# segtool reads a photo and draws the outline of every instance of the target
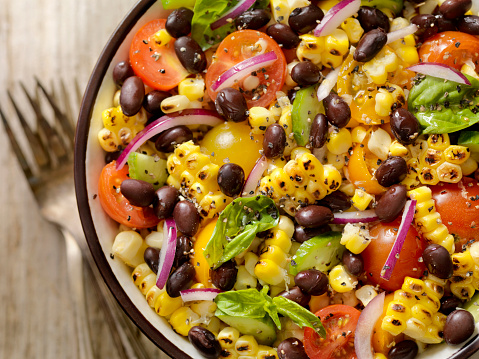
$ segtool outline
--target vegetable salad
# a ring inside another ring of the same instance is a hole
[[[479,9],[469,0],[385,1],[365,0],[319,1],[299,0],[162,0],[164,8],[172,11],[168,18],[151,20],[136,33],[130,45],[129,60],[114,65],[113,78],[119,89],[112,100],[112,107],[104,110],[98,140],[107,155],[100,177],[98,197],[105,212],[120,225],[111,250],[112,257],[132,268],[132,279],[153,309],[206,358],[360,358],[413,358],[442,341],[450,345],[464,343],[475,330],[475,292],[479,287],[479,125]]]

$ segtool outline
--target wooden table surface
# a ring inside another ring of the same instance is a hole
[[[79,358],[77,338],[75,332],[72,303],[69,299],[66,266],[65,244],[59,231],[41,217],[30,189],[11,149],[4,128],[0,124],[0,219],[0,271],[2,278],[0,290],[0,358],[18,359],[33,358]],[[6,90],[10,89],[16,98],[25,103],[18,84],[20,80],[30,89],[34,88],[34,75],[47,84],[62,78],[71,90],[71,80],[76,77],[83,91],[97,58],[110,35],[136,1],[128,0],[0,0],[0,105],[12,122],[17,121],[12,115],[13,111],[6,95]],[[95,296],[87,282],[87,303],[93,340],[93,349],[97,358],[118,358],[117,351]],[[138,337],[152,358],[168,358],[139,333]]]

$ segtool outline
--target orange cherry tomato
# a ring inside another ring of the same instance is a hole
[[[368,193],[377,195],[382,193],[386,191],[386,189],[378,183],[377,179],[373,177],[370,172],[367,163],[365,159],[365,152],[362,144],[357,144],[353,149],[352,155],[350,157],[347,166],[349,176],[349,180],[353,183],[355,187],[364,189]]]
[[[217,219],[210,221],[203,229],[202,228],[196,236],[196,239],[194,243],[194,254],[191,260],[191,264],[194,266],[196,274],[195,279],[196,277],[197,282],[202,283],[206,288],[212,287],[211,279],[210,274],[210,268],[206,259],[204,255],[204,251],[207,244],[212,236],[217,220]]]
[[[253,90],[245,89],[244,85],[242,80],[237,83],[233,87],[241,90],[247,101],[248,109],[255,106],[266,107],[276,98],[276,92],[282,89],[287,73],[285,56],[282,50],[277,43],[264,33],[256,30],[242,30],[233,33],[226,37],[220,44],[215,54],[214,59],[206,74],[205,83],[210,98],[214,101],[217,95],[217,91],[212,90],[211,86],[218,78],[221,75],[229,69],[240,62],[260,54],[274,51],[277,56],[277,60],[271,65],[266,67],[262,70],[256,71],[256,76],[259,81],[259,85]]]
[[[135,35],[131,43],[129,56],[131,65],[136,75],[140,77],[146,85],[158,90],[168,91],[174,88],[185,78],[189,75],[188,71],[182,66],[176,55],[174,48],[174,38],[167,45],[159,46],[154,40],[153,35],[159,31],[165,28],[166,19],[158,19],[149,22],[142,27]]]
[[[123,196],[119,190],[122,182],[128,178],[128,166],[124,166],[121,170],[116,170],[115,161],[105,166],[101,173],[99,181],[98,196],[102,207],[109,216],[117,222],[132,228],[148,228],[156,226],[161,221],[154,212],[152,208],[148,207],[143,208],[141,207],[132,206],[127,199]]]

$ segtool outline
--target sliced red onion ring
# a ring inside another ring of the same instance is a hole
[[[462,84],[467,85],[471,85],[470,81],[466,77],[466,76],[457,70],[445,64],[432,62],[424,62],[408,67],[407,69],[415,72],[434,77],[452,81]]]
[[[213,288],[197,288],[193,289],[189,289],[180,291],[181,299],[182,297],[183,302],[196,301],[205,301],[203,300],[212,301],[219,293],[223,292],[221,290]]]
[[[236,82],[244,78],[252,72],[259,70],[272,64],[277,60],[277,56],[274,50],[266,53],[254,56],[254,57],[246,59],[235,65],[219,76],[217,80],[210,86],[213,91],[219,91],[224,88],[233,86]]]
[[[358,359],[374,359],[374,351],[371,342],[375,324],[383,313],[385,296],[385,292],[383,292],[371,300],[360,314],[356,327],[354,342],[355,353],[356,353]]]
[[[416,200],[408,200],[405,205],[400,226],[399,227],[396,239],[380,274],[380,277],[386,280],[390,279],[395,266],[398,259],[409,229],[413,220],[416,206]]]
[[[164,242],[160,252],[158,271],[156,285],[159,289],[163,289],[168,279],[175,257],[177,237],[177,230],[175,221],[171,218],[167,218],[169,219],[165,219],[164,226]]]
[[[255,192],[259,182],[261,179],[262,175],[266,169],[268,165],[268,161],[266,157],[262,156],[256,163],[247,178],[244,185],[242,192],[242,197],[249,197],[253,196]]]
[[[215,30],[220,27],[227,24],[228,23],[232,20],[239,16],[239,15],[247,10],[254,4],[255,0],[239,0],[237,4],[226,12],[222,17],[210,25],[211,30]]]
[[[325,36],[330,34],[345,20],[353,15],[358,12],[361,5],[361,0],[343,0],[331,8],[326,14],[322,20],[317,26],[314,31],[314,36],[318,37],[321,36]]]
[[[200,124],[212,126],[215,126],[225,121],[215,112],[210,110],[198,109],[189,109],[163,116],[148,125],[128,144],[119,157],[116,163],[116,169],[121,169],[126,162],[129,154],[135,151],[150,138],[170,128],[181,125],[191,125]]]
[[[318,88],[317,93],[318,100],[321,101],[329,95],[332,89],[333,89],[337,82],[341,67],[342,66],[338,66],[337,68],[328,73]]]
[[[418,28],[415,24],[411,24],[407,26],[398,30],[391,32],[387,34],[387,44],[389,44],[393,42],[415,33],[418,29]]]
[[[334,217],[331,223],[336,224],[359,223],[365,223],[372,222],[378,220],[378,218],[374,210],[365,210],[362,211],[334,213]]]

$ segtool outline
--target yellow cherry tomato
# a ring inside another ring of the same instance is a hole
[[[207,288],[212,287],[210,276],[210,268],[204,255],[205,248],[213,233],[217,220],[216,219],[207,224],[197,235],[194,244],[194,254],[191,261],[195,269],[196,275],[195,277],[197,282],[201,283]]]

